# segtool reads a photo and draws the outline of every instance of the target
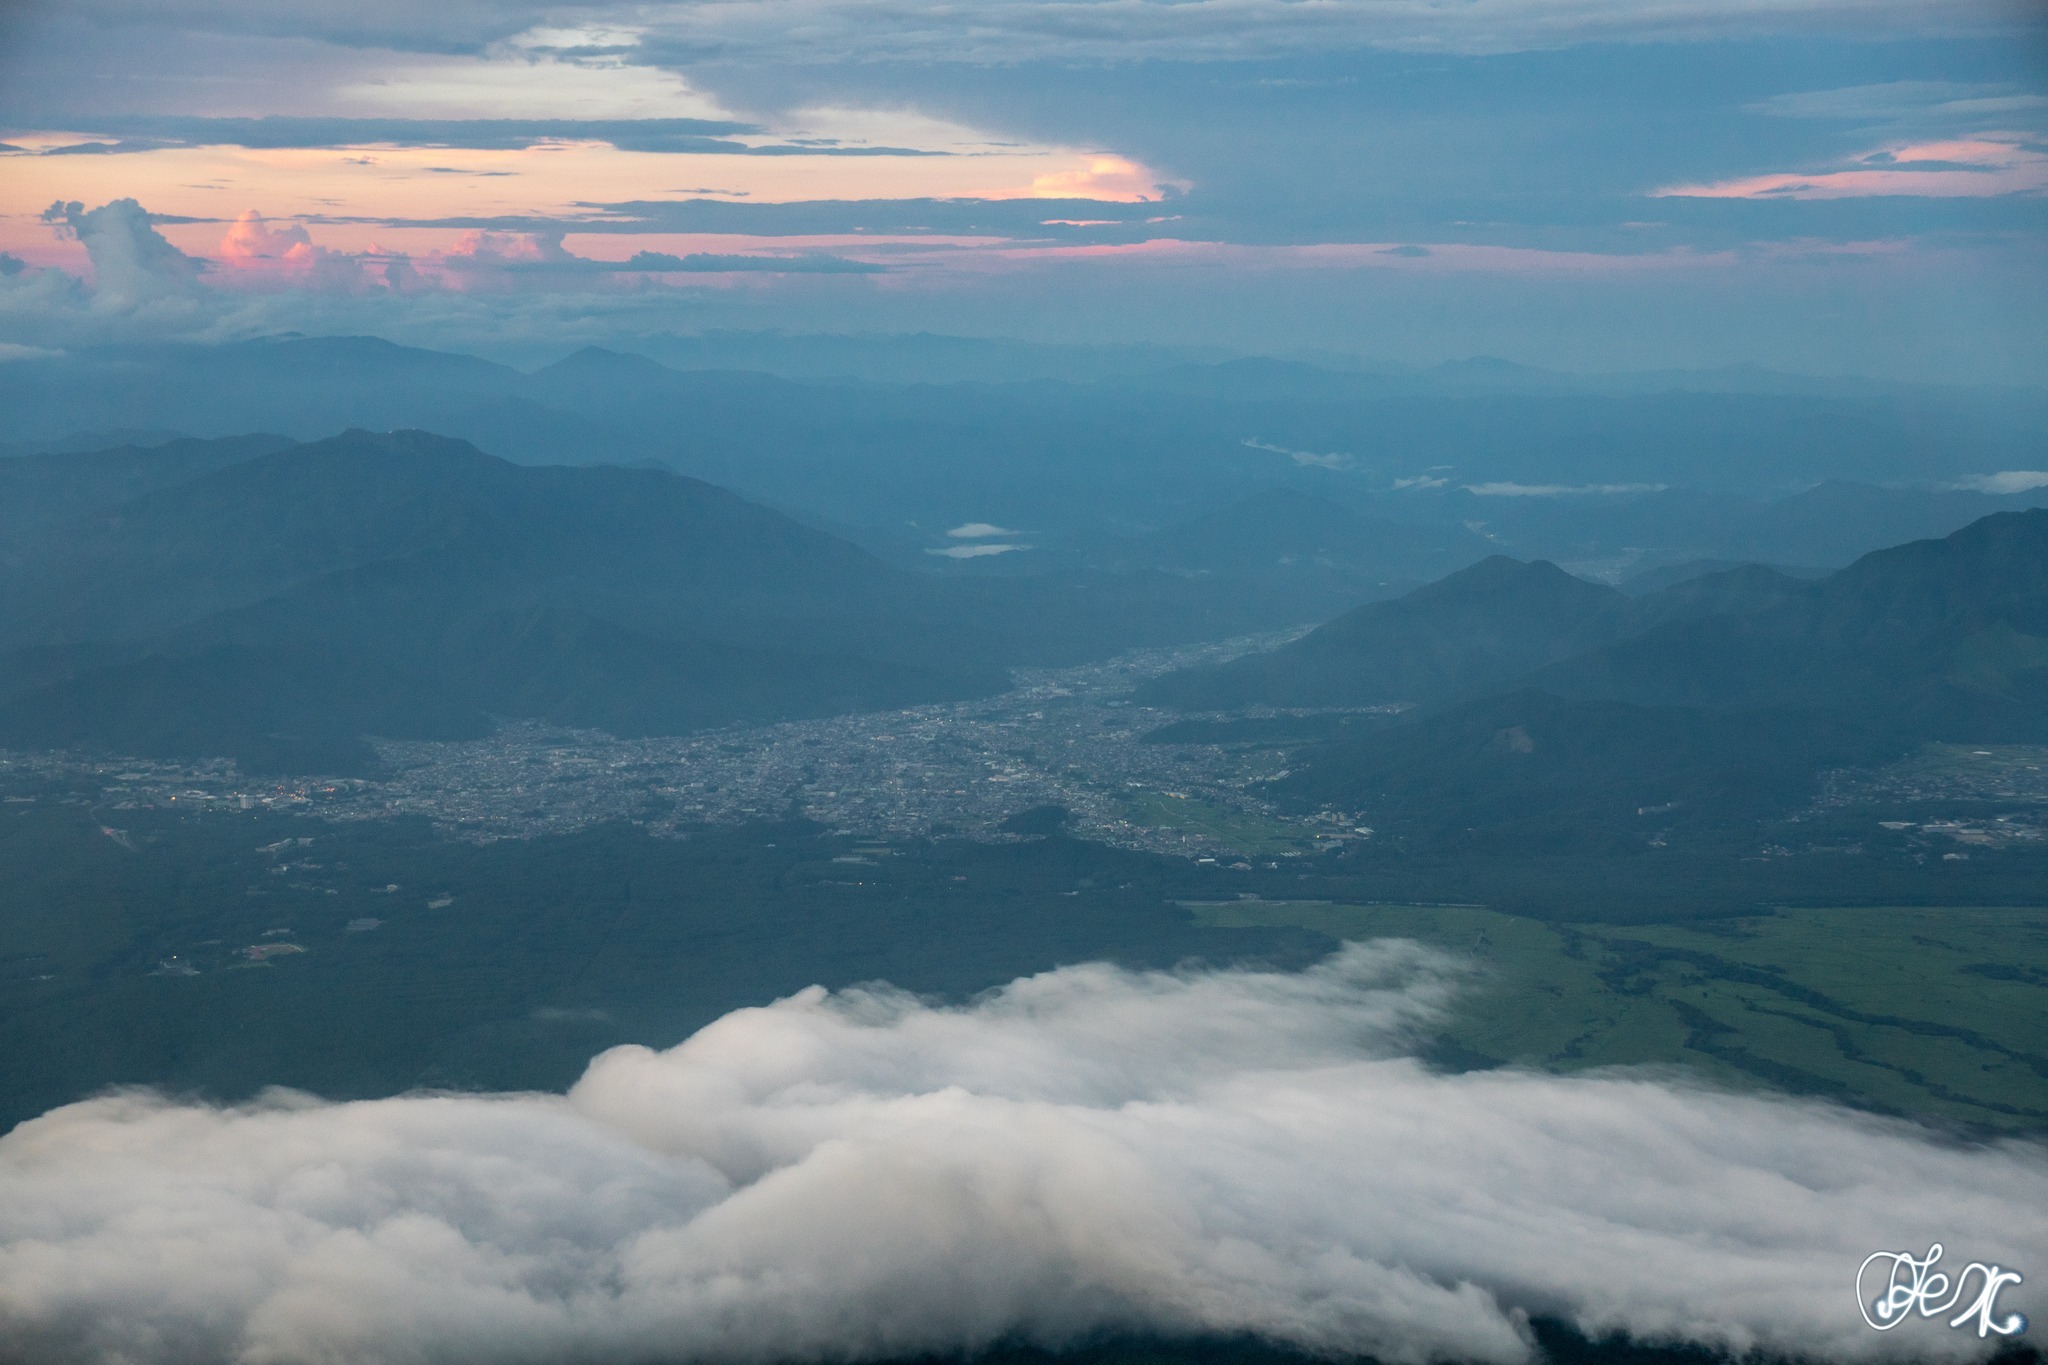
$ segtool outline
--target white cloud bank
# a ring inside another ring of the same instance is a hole
[[[1529,1359],[1528,1314],[1562,1314],[1588,1331],[1862,1359],[1981,1357],[1992,1344],[1928,1321],[1880,1335],[1862,1324],[1850,1285],[1868,1252],[1945,1242],[1953,1259],[1988,1259],[2048,1278],[2048,1150],[2019,1143],[1969,1149],[1820,1105],[1704,1093],[1665,1079],[1429,1074],[1401,1049],[1455,989],[1455,966],[1410,944],[1355,946],[1309,973],[1132,974],[1086,965],[1018,982],[964,1009],[935,1009],[889,991],[807,992],[726,1017],[668,1053],[621,1047],[599,1057],[570,1095],[424,1096],[337,1105],[286,1094],[227,1110],[124,1094],[61,1108],[0,1138],[0,1357],[47,1362],[477,1362],[858,1360],[1023,1339],[1057,1345],[1099,1330],[1239,1331],[1396,1361]],[[2000,1310],[2032,1306],[2011,1289]]]
[[[1034,547],[1011,543],[978,543],[926,549],[928,555],[958,560],[992,557],[1009,553],[1026,551]]]
[[[1669,485],[1650,483],[1630,483],[1575,485],[1534,485],[1511,482],[1487,482],[1464,485],[1465,490],[1477,496],[1526,497],[1613,496],[1665,492]]]
[[[1957,489],[2003,495],[2013,495],[2029,492],[2037,488],[2048,487],[2048,471],[2036,470],[2011,470],[1988,474],[1967,476],[1954,485]]]

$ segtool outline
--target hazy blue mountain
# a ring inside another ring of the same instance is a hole
[[[1349,810],[1427,845],[1482,845],[1519,854],[1642,850],[1666,829],[1739,833],[1747,821],[1791,814],[1812,800],[1821,769],[1886,762],[1929,740],[1975,743],[2048,741],[2048,510],[1995,514],[1947,537],[1888,548],[1818,582],[1801,582],[1755,565],[1696,578],[1627,604],[1616,639],[1528,673],[1515,687],[1459,702],[1448,688],[1420,712],[1397,724],[1324,730],[1296,753],[1276,793],[1285,800]],[[1558,642],[1584,637],[1584,629],[1563,618],[1551,627]]]
[[[47,454],[86,453],[126,447],[150,448],[188,437],[186,433],[173,430],[141,429],[116,429],[100,431],[79,431],[24,441],[0,442],[0,459]]]
[[[1685,578],[1669,586],[1640,595],[1618,609],[1613,631],[1615,638],[1630,638],[1670,622],[1683,622],[1727,614],[1750,614],[1779,608],[1806,600],[1812,578],[1791,575],[1769,566],[1750,564]]]
[[[1787,560],[1807,564],[1844,564],[1872,551],[1913,541],[1943,537],[1991,514],[2048,504],[2048,487],[2007,495],[1952,488],[1882,488],[1850,481],[1833,480],[1767,505],[1745,534],[1729,537],[1729,544],[1749,557],[1775,563]]]
[[[450,738],[481,733],[499,716],[531,716],[625,733],[651,733],[981,695],[1006,686],[1008,666],[1070,664],[1136,646],[1214,638],[1298,618],[1299,590],[1139,567],[1116,571],[1075,567],[1024,578],[972,578],[905,572],[840,539],[711,485],[661,469],[512,465],[445,436],[358,432],[298,446],[268,437],[103,454],[21,469],[64,474],[93,495],[47,500],[49,516],[18,537],[0,567],[0,743],[94,747],[147,754],[229,753],[266,766],[360,766],[363,734]]]
[[[279,450],[293,443],[284,437],[254,434],[213,440],[177,438],[161,442],[137,442],[83,452],[43,453],[0,462],[0,558],[8,542],[35,535],[41,530],[70,524],[152,491]]]
[[[1493,549],[1486,540],[1463,525],[1438,521],[1407,521],[1373,514],[1351,500],[1276,486],[1225,507],[1142,536],[1123,539],[1097,553],[1113,563],[1156,567],[1172,572],[1278,578],[1316,573],[1376,586],[1403,581],[1428,581],[1487,557]]]
[[[1471,700],[1389,727],[1369,729],[1295,755],[1294,771],[1274,787],[1284,800],[1357,812],[1380,827],[1380,836],[1424,846],[1471,845],[1537,856],[1569,852],[1636,853],[1662,829],[1739,826],[1809,798],[1818,768],[1888,760],[1901,746],[1851,721],[1801,709],[1726,711],[1692,707],[1650,707],[1609,700],[1569,699],[1526,689]]]
[[[667,467],[664,442],[625,431],[598,416],[564,412],[523,395],[497,395],[479,403],[449,411],[419,425],[462,439],[514,463],[572,465],[612,464]]]
[[[447,735],[476,732],[490,714],[525,714],[640,731],[967,695],[1003,685],[999,646],[906,577],[851,546],[721,490],[659,470],[519,468],[442,437],[355,433],[234,463],[53,528],[7,566],[0,606],[9,691],[0,725],[14,743],[97,744],[140,751],[262,753],[264,737],[296,736],[324,752],[360,733]]]
[[[255,770],[358,771],[370,763],[362,736],[451,740],[488,734],[498,718],[532,717],[624,735],[680,732],[739,721],[760,722],[954,699],[1003,687],[1001,670],[943,669],[809,649],[753,647],[718,638],[655,636],[573,608],[476,602],[498,584],[453,578],[422,582],[408,566],[380,565],[319,583],[132,648],[72,652],[85,667],[0,701],[0,743],[157,755],[231,755]]]
[[[1480,496],[1458,488],[1405,496],[1407,516],[1461,521],[1480,527],[1501,550],[1521,558],[1547,558],[1582,573],[1619,583],[1638,573],[1704,560],[1801,566],[1825,571],[1842,567],[1864,554],[1914,539],[1943,536],[1991,513],[2048,504],[2048,486],[2005,495],[1948,488],[1888,487],[1834,481],[1785,496],[1767,498],[1694,487],[1609,493],[1563,493],[1546,496]]]
[[[1782,376],[1640,377],[1561,376],[1479,360],[1406,375],[1256,358],[1110,370],[1084,382],[1037,368],[968,367],[923,383],[879,382],[856,366],[767,373],[766,352],[670,339],[687,369],[617,352],[583,351],[529,375],[485,361],[362,338],[283,338],[223,345],[105,348],[11,362],[0,371],[0,397],[16,441],[58,438],[82,428],[174,428],[209,437],[263,429],[311,440],[348,427],[437,429],[529,463],[662,462],[751,496],[857,525],[985,520],[1061,531],[1098,516],[1138,531],[1189,518],[1278,482],[1354,498],[1392,494],[1396,480],[1441,479],[1446,494],[1495,483],[1573,487],[1647,483],[1765,500],[1786,487],[1837,479],[1939,482],[2035,465],[2048,395],[1875,385],[1783,385]],[[1811,562],[1767,545],[1731,542],[1701,507],[1680,508],[1678,525],[1650,539],[1630,524],[1629,503],[1608,498],[1471,498],[1454,520],[1483,519],[1517,555],[1572,559],[1579,551],[1514,530],[1561,517],[1611,553],[1628,546],[1669,546],[1676,556]],[[1391,497],[1379,514],[1414,520],[1445,515],[1441,498]],[[1885,525],[1868,531],[1842,558],[1891,540],[1955,527]],[[814,340],[825,350],[857,351],[845,338]]]
[[[165,344],[88,348],[60,357],[32,359],[0,368],[0,406],[11,413],[17,440],[99,427],[174,428],[201,436],[263,430],[309,439],[353,426],[383,429],[431,424],[431,420],[489,397],[518,393],[519,372],[475,357],[406,347],[373,337],[285,337],[219,345]]]
[[[1993,514],[1942,539],[1918,541],[1867,555],[1848,568],[1756,609],[1672,621],[1531,675],[1536,684],[1573,695],[1623,699],[1650,704],[1732,707],[1803,705],[1878,716],[1925,737],[1978,740],[2048,736],[2048,510]]]
[[[852,335],[718,330],[700,333],[647,336],[634,343],[641,351],[675,370],[748,370],[798,379],[849,379],[887,383],[999,382],[1048,379],[1082,382],[1140,376],[1176,366],[1227,359],[1217,348],[1142,345],[1034,343],[1011,338],[964,337],[925,333]]]
[[[1751,565],[1725,559],[1701,559],[1661,566],[1632,574],[1615,585],[1631,596],[1642,596],[1710,576],[1744,568],[1761,567],[1793,579],[1808,580],[1824,577],[1831,570],[1802,566],[1774,565]]]
[[[1192,709],[1367,706],[1401,701],[1433,705],[1522,682],[1569,695],[1671,706],[1742,708],[1796,705],[1884,715],[1919,732],[1991,737],[2048,731],[2048,509],[1988,516],[1943,539],[1919,541],[1871,554],[1820,581],[1798,579],[1757,564],[1692,577],[1637,598],[1574,578],[1553,565],[1495,557],[1396,600],[1359,607],[1279,650],[1158,679],[1146,692],[1149,701]]]
[[[1538,667],[1613,637],[1627,601],[1617,590],[1577,579],[1548,562],[1523,563],[1504,556],[1495,556],[1397,599],[1358,607],[1279,650],[1159,678],[1140,693],[1144,701],[1190,709],[1226,709],[1255,704],[1283,707],[1351,707],[1438,700],[1504,685]]]
[[[0,610],[0,639],[16,646],[138,634],[272,596],[292,585],[351,568],[436,552],[459,552],[467,563],[490,563],[540,592],[647,600],[653,595],[685,602],[688,609],[753,620],[765,599],[825,619],[870,592],[904,590],[900,578],[851,546],[706,484],[662,471],[517,467],[457,441],[411,432],[381,436],[357,432],[241,462],[134,499],[117,512],[56,526],[20,554]]]

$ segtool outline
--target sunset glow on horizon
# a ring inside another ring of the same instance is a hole
[[[1670,363],[1771,362],[1817,368],[2024,365],[2048,295],[2048,85],[1999,0],[1970,0],[1952,37],[1914,37],[1917,10],[1879,0],[1853,25],[1806,0],[1732,16],[1688,3],[1630,14],[1575,0],[1486,0],[1453,16],[1425,7],[1210,0],[956,10],[808,0],[794,25],[755,3],[558,6],[486,0],[474,10],[256,17],[230,6],[191,27],[141,13],[98,23],[57,5],[22,6],[0,60],[0,343],[304,331],[377,325],[454,346],[547,345],[520,310],[575,299],[588,327],[711,326],[869,328],[1181,339],[1185,280],[1235,302],[1202,315],[1211,344],[1371,350],[1398,332],[1446,356],[1512,350],[1549,311],[1544,281],[1586,281],[1564,349],[1584,365],[1630,364],[1662,332]],[[1987,353],[1966,362],[1919,320],[1964,298]],[[1823,321],[1847,307],[1901,320],[1854,343]],[[1598,109],[1629,98],[1637,130],[1619,139]],[[501,315],[401,305],[454,293]],[[654,323],[663,298],[698,300],[687,322]],[[1879,335],[1917,339],[1886,362],[1861,350]],[[1535,89],[1585,92],[1588,105],[1528,103]],[[1687,310],[1723,321],[1679,329]]]

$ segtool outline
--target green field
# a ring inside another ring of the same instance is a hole
[[[1470,1065],[1501,1061],[1561,1070],[1625,1064],[1685,1064],[1726,1083],[1818,1094],[1940,1122],[2011,1130],[2048,1128],[2048,908],[1877,908],[1784,910],[1747,919],[1621,928],[1539,922],[1473,907],[1242,901],[1189,905],[1199,923],[1217,928],[1294,925],[1342,939],[1408,936],[1473,957],[1481,970],[1438,1042],[1441,1056]]]
[[[1162,792],[1145,791],[1131,794],[1124,802],[1127,817],[1134,823],[1158,829],[1179,831],[1214,839],[1235,853],[1269,857],[1315,850],[1319,841],[1300,825],[1248,815],[1195,797],[1181,797]]]
[[[1441,900],[1502,904],[1518,883],[1462,875],[1460,865],[1355,843],[1345,852],[1285,857],[1313,833],[1280,825],[1251,869],[1221,867],[1055,836],[1013,843],[899,842],[891,855],[809,825],[766,823],[658,840],[628,826],[480,845],[444,840],[419,820],[324,823],[268,812],[121,811],[116,829],[83,804],[60,800],[0,805],[0,1128],[111,1084],[148,1083],[228,1099],[281,1083],[340,1098],[418,1088],[561,1089],[603,1048],[625,1041],[667,1046],[725,1012],[802,988],[879,979],[955,1000],[1057,964],[1102,959],[1156,967],[1191,960],[1305,966],[1341,939],[1413,936],[1465,955],[1480,968],[1427,1052],[1441,1066],[1685,1064],[1723,1083],[1818,1094],[1977,1130],[2048,1132],[2048,909],[1965,907],[1964,889],[2032,895],[2043,882],[2037,852],[1977,848],[1971,862],[1911,861],[1954,842],[1908,830],[1887,863],[1955,896],[1951,908],[1754,910],[1762,886],[1853,893],[1847,853],[1726,862],[1757,880],[1713,891],[1711,859],[1695,858],[1685,876],[1621,859],[1572,861],[1542,898],[1545,918]],[[1150,796],[1156,815],[1239,840],[1260,824],[1198,801]],[[1605,884],[1618,912],[1595,924],[1588,889]],[[1712,894],[1674,907],[1668,897],[1705,883]],[[1545,874],[1542,860],[1521,860],[1521,885]]]
[[[231,1100],[279,1083],[342,1099],[422,1088],[566,1089],[594,1053],[622,1041],[669,1046],[732,1009],[764,1003],[807,986],[880,981],[954,1000],[1065,963],[1105,959],[1149,967],[1244,956],[1299,967],[1327,951],[1328,940],[1302,930],[1200,930],[1176,902],[1253,876],[1056,837],[1012,843],[917,842],[878,857],[870,840],[834,836],[812,825],[769,823],[660,840],[625,826],[481,845],[445,840],[418,820],[327,823],[261,811],[201,814],[125,810],[114,830],[76,804],[0,804],[0,1128],[109,1085],[142,1083]]]

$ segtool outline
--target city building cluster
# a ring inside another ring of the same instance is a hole
[[[663,737],[627,738],[524,721],[507,723],[487,739],[448,742],[374,741],[387,772],[376,779],[323,777],[265,780],[245,776],[226,760],[186,765],[135,760],[95,761],[62,754],[0,754],[0,774],[85,777],[105,809],[286,809],[340,821],[420,815],[450,834],[481,840],[567,832],[604,822],[634,822],[658,834],[795,814],[852,835],[881,839],[952,835],[989,840],[1020,837],[1006,826],[1018,815],[1051,805],[1066,808],[1070,833],[1115,845],[1197,858],[1236,861],[1301,856],[1371,835],[1344,814],[1291,815],[1266,796],[1267,784],[1285,773],[1286,752],[1269,746],[1153,742],[1147,735],[1184,716],[1133,704],[1135,685],[1157,674],[1277,645],[1286,634],[1139,652],[1072,669],[1020,671],[1015,689],[990,699]]]

